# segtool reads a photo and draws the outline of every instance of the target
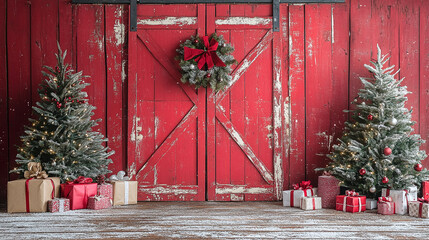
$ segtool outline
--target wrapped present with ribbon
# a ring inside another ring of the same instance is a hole
[[[306,197],[301,197],[300,206],[301,209],[306,210],[314,210],[321,209],[322,207],[322,201],[321,197],[313,196],[308,196]]]
[[[137,181],[131,181],[130,182],[129,177],[125,176],[125,172],[123,171],[119,171],[116,175],[112,175],[110,178],[110,182],[112,183],[113,187],[113,205],[120,205],[137,204]]]
[[[377,205],[378,201],[374,199],[368,199],[367,197],[366,202],[366,210],[377,209]]]
[[[293,189],[294,190],[289,190],[283,191],[283,206],[296,207],[300,207],[301,199],[301,197],[305,197],[318,195],[317,194],[317,188],[313,188],[311,184],[311,181],[302,181],[301,183],[292,185]]]
[[[387,188],[383,188],[382,191],[382,196],[385,197],[392,197],[393,202],[395,202],[395,214],[398,214],[403,215],[408,213],[409,202],[413,201],[417,201],[417,187],[413,186],[412,187],[402,190],[394,190]]]
[[[89,197],[88,202],[87,208],[90,209],[97,210],[111,208],[112,204],[112,200],[109,197],[97,195],[95,196]]]
[[[87,208],[88,198],[97,195],[97,183],[92,183],[92,178],[88,178],[81,176],[73,181],[68,182],[61,185],[61,197],[70,199],[70,208],[73,210],[79,209],[83,209]]]
[[[354,213],[357,212],[364,212],[366,209],[366,197],[364,196],[360,196],[359,193],[358,193],[353,190],[347,190],[345,195],[340,195],[336,197],[336,210],[341,211]]]
[[[391,197],[379,197],[378,200],[378,207],[377,212],[380,214],[386,215],[390,215],[395,214],[395,203]]]
[[[109,199],[113,200],[113,185],[111,184],[105,183],[100,185],[98,185],[97,188],[97,195],[108,197]]]
[[[422,198],[425,198],[423,199],[429,198],[429,181],[423,181],[421,185],[421,194]]]
[[[429,198],[424,199],[420,198],[418,198],[418,201],[410,201],[409,204],[409,215],[413,217],[424,218],[429,218]]]
[[[28,179],[21,179],[8,182],[7,191],[7,210],[9,213],[20,212],[46,212],[48,207],[48,201],[56,197],[59,197],[60,181],[59,177],[48,177],[45,171],[43,171],[40,163],[32,162],[27,163],[28,170],[23,175]]]
[[[55,198],[53,199],[48,201],[48,211],[51,212],[65,212],[70,210],[70,200],[66,198]]]
[[[322,176],[318,176],[318,196],[320,196],[322,200],[322,208],[328,208],[335,209],[336,203],[336,196],[340,194],[340,191],[339,180],[333,176],[328,172],[325,171]]]

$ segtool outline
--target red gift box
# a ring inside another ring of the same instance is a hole
[[[48,201],[48,211],[51,212],[62,212],[69,211],[70,209],[70,200],[66,198],[55,198],[53,199]]]
[[[340,191],[339,180],[332,176],[325,174],[323,176],[319,176],[318,179],[318,196],[322,198],[322,208],[332,208],[332,209],[336,208],[336,196],[340,194]]]
[[[94,197],[89,197],[88,202],[88,209],[92,209],[97,210],[109,208],[112,206],[112,202],[110,198],[105,196],[92,196]]]
[[[422,192],[422,198],[424,199],[429,198],[429,181],[423,181],[421,186]]]
[[[391,215],[395,214],[395,201],[394,203],[391,197],[379,197],[378,202],[378,207],[377,205],[378,210],[377,210],[379,214],[387,215]]]
[[[87,208],[88,198],[96,195],[97,193],[97,183],[76,183],[76,179],[75,182],[69,182],[65,184],[61,184],[61,196],[70,199],[70,208],[73,210],[79,209],[83,209]],[[84,181],[87,182],[89,181]]]
[[[364,212],[366,209],[366,197],[364,196],[354,196],[340,195],[336,197],[336,210],[341,211],[349,212],[353,213],[358,212]]]
[[[109,199],[113,200],[113,185],[111,184],[101,184],[97,186],[97,195],[108,197]]]

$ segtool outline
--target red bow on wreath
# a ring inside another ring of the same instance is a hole
[[[295,190],[299,190],[312,189],[311,181],[302,181],[301,184],[300,182],[298,186],[298,184],[294,184],[292,185],[294,189]]]
[[[198,63],[198,68],[201,69],[203,68],[206,63],[208,68],[209,69],[213,68],[216,64],[216,66],[224,67],[226,66],[224,62],[217,56],[216,51],[218,47],[218,43],[215,39],[211,39],[210,44],[208,38],[210,37],[206,36],[203,36],[205,37],[202,37],[205,47],[206,50],[201,49],[197,49],[186,47],[184,47],[184,60],[189,60],[197,56],[198,57],[194,60]]]

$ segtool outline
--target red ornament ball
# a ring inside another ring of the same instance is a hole
[[[414,166],[414,168],[415,170],[420,172],[420,170],[421,172],[423,168],[422,164],[418,163]]]
[[[366,173],[366,169],[362,168],[362,170],[361,168],[359,172],[360,174],[361,175],[365,175]]]
[[[58,66],[56,66],[55,69],[56,72],[60,72],[60,70]]]
[[[382,183],[386,184],[390,181],[389,180],[386,176],[382,178]]]
[[[369,114],[367,117],[368,120],[372,121],[373,119],[373,115]]]
[[[206,77],[209,78],[211,77],[211,74],[209,73],[207,73]]]
[[[194,43],[199,43],[199,41],[200,40],[196,39],[195,38]]]
[[[384,155],[388,156],[388,154],[389,156],[392,152],[391,148],[387,147],[385,148],[384,149]]]

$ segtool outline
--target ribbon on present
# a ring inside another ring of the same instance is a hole
[[[422,218],[423,204],[425,203],[429,203],[429,199],[418,198],[417,201],[418,199],[419,205],[419,217]]]
[[[355,196],[359,196],[359,193],[355,192],[355,190],[346,190],[345,193],[346,196],[355,197]]]
[[[80,176],[73,181],[66,182],[69,184],[88,184],[93,182],[93,179],[92,178],[88,178],[83,176]]]
[[[307,198],[307,190],[309,189],[311,192],[311,196],[315,195],[314,194],[311,183],[311,181],[302,181],[301,183],[297,184],[293,184],[292,186],[294,190],[291,191],[290,198],[290,205],[293,206],[294,206],[294,191],[297,190],[303,190],[305,198],[306,196]]]
[[[97,195],[93,197],[95,200],[95,201],[99,201],[102,200],[103,196]]]
[[[30,212],[30,207],[29,190],[29,182],[36,178],[30,178],[25,181],[25,190],[26,208],[26,212]],[[49,179],[51,182],[53,189],[51,193],[51,199],[54,199],[55,197],[55,185],[52,179]]]
[[[395,214],[396,213],[395,208],[395,201],[394,203],[392,197],[388,196],[389,197],[379,197],[378,200],[378,204],[387,204],[388,206],[388,210],[390,213],[390,209],[393,205],[393,214]]]
[[[115,175],[111,175],[110,177],[110,181],[124,181],[124,200],[124,204],[128,204],[129,200],[129,183],[128,181],[130,180],[128,176],[124,176],[126,175],[125,171],[120,171]]]
[[[408,199],[409,191],[405,189],[403,191],[405,192],[405,196],[407,204],[407,214],[409,211],[409,201]],[[390,188],[389,186],[386,190],[386,197],[389,197],[390,195]]]
[[[347,192],[346,190],[346,195],[343,200],[343,212],[346,212],[347,208],[346,210],[347,204],[347,198],[350,197],[354,197],[359,195],[352,196],[348,195],[347,196]],[[358,199],[359,208],[359,212],[363,211],[362,210],[362,204],[360,196]]]
[[[205,48],[204,49],[197,49],[186,47],[184,47],[184,60],[189,60],[195,57],[195,61],[196,61],[200,70],[204,67],[206,63],[209,70],[215,66],[225,67],[226,66],[224,62],[217,56],[216,51],[218,47],[218,43],[213,37],[209,43],[209,37],[207,36],[203,36],[205,37],[202,37]]]
[[[28,171],[27,169],[24,173],[24,177],[27,179],[33,178],[40,179],[45,179],[49,176],[48,175],[45,171],[42,170],[42,166],[40,162],[29,162],[27,165]]]

